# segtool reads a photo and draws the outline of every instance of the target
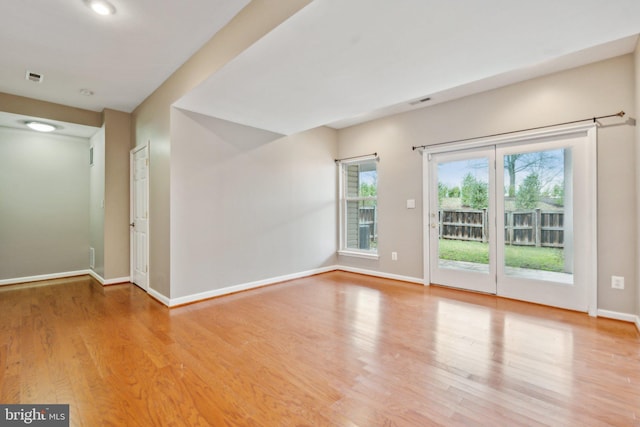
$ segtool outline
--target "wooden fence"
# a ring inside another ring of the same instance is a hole
[[[552,247],[560,248],[564,247],[564,211],[543,211],[539,209],[525,211],[505,211],[505,243],[510,245],[525,246]],[[489,237],[488,220],[487,210],[456,209],[452,210],[441,209],[439,213],[439,237],[446,239],[487,242]]]

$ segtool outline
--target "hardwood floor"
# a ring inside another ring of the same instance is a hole
[[[70,403],[71,425],[96,426],[206,425],[253,426],[427,426],[431,425],[552,426],[640,426],[640,336],[633,325],[606,319],[594,319],[582,314],[449,289],[416,285],[340,272],[333,272],[169,310],[131,284],[103,288],[90,278],[71,279],[47,286],[0,288],[0,403]]]

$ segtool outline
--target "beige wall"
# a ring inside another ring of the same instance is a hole
[[[129,208],[130,196],[129,175],[129,153],[132,147],[131,140],[131,115],[127,113],[105,109],[104,114],[105,145],[104,212],[104,279],[114,279],[128,277],[130,273],[129,250],[130,252],[129,239],[130,235],[129,220],[130,213]]]
[[[411,150],[412,146],[480,136],[625,111],[635,118],[633,56],[628,55],[613,59],[410,112],[381,119],[339,131],[339,157],[346,157],[378,152],[380,156],[379,171],[379,261],[340,257],[341,264],[418,278],[422,277],[422,162],[420,154]],[[636,310],[636,239],[635,128],[628,126],[600,128],[598,132],[598,308],[633,314]],[[611,290],[610,275],[623,275],[628,285],[624,291]],[[417,209],[406,209],[406,199],[416,199]],[[391,251],[398,251],[398,261],[391,261]]]
[[[170,137],[170,106],[178,99],[282,22],[309,3],[310,0],[290,0],[284,1],[254,0],[182,66],[133,112],[133,121],[135,146],[148,141],[150,149],[150,205],[149,220],[150,262],[149,287],[165,296],[171,297],[170,274]]]
[[[179,298],[336,265],[336,212],[335,208],[337,135],[335,130],[324,127],[277,139],[267,132],[233,124],[198,114],[174,109],[171,121],[171,268],[172,298]]]
[[[55,274],[88,269],[89,256],[89,185],[88,139],[38,133],[32,131],[0,127],[0,280],[18,279],[48,274]]]
[[[0,111],[9,112],[14,114],[18,114],[84,125],[98,127],[102,126],[102,113],[67,106],[4,93],[0,93]]]
[[[96,272],[105,279],[123,278],[129,275],[129,152],[132,147],[131,136],[131,114],[107,109],[100,113],[37,100],[0,93],[0,111],[97,127],[104,126],[102,140],[99,144],[96,160],[99,164],[89,172],[83,183],[86,187],[85,201],[89,214],[87,222],[87,251],[90,243],[94,247],[96,254]],[[88,141],[80,164],[88,167]],[[82,269],[88,269],[88,253],[84,265]],[[99,193],[89,193],[90,189]],[[101,207],[104,198],[104,208]]]

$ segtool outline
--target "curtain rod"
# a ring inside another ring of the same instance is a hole
[[[378,156],[378,153],[376,152],[373,153],[359,156],[356,156],[339,159],[334,159],[334,160],[336,163],[348,160],[358,159],[363,158],[374,157],[374,158]]]
[[[479,137],[474,137],[449,141],[432,144],[428,144],[417,146],[412,146],[412,150],[421,149],[448,144],[473,140],[478,139],[494,137],[516,133],[536,130],[559,126],[573,124],[593,120],[594,123],[600,119],[615,117],[623,117],[625,114],[624,110],[614,114],[577,120],[554,124],[512,131],[481,136]]]

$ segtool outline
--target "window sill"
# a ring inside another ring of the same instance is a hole
[[[341,256],[345,256],[361,258],[377,260],[379,259],[379,255],[377,253],[369,252],[352,251],[348,250],[339,250],[338,253]]]

